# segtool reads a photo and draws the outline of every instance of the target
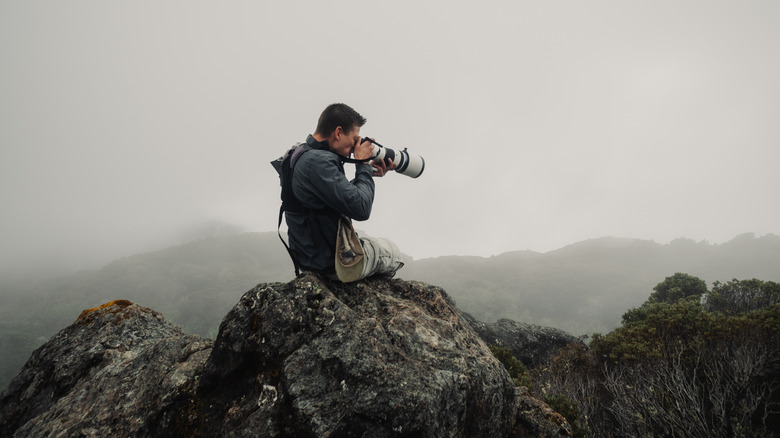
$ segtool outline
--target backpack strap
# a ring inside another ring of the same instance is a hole
[[[300,268],[298,263],[292,252],[292,251],[288,245],[282,237],[280,231],[281,223],[283,218],[284,212],[284,203],[280,208],[278,222],[277,232],[280,239],[287,251],[293,263],[296,277],[300,277]]]

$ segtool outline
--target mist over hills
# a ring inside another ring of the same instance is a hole
[[[609,331],[619,325],[621,315],[629,308],[638,306],[647,299],[655,285],[679,271],[699,277],[710,285],[716,281],[725,282],[735,278],[742,279],[757,278],[763,280],[778,281],[780,277],[780,236],[770,234],[759,238],[748,232],[720,245],[680,238],[666,245],[635,239],[606,237],[584,241],[542,254],[528,251],[506,253],[488,258],[458,257],[443,257],[416,261],[404,269],[404,275],[441,286],[456,299],[460,307],[484,322],[503,318],[559,328],[578,335]]]
[[[655,285],[677,272],[684,272],[705,280],[710,286],[715,281],[755,278],[780,282],[780,236],[743,234],[720,246],[681,238],[666,244],[634,239],[604,237],[581,242],[547,253],[527,251],[510,252],[491,257],[450,256],[409,261],[399,274],[402,279],[423,281],[444,288],[462,310],[485,322],[506,318],[527,323],[556,327],[577,335],[608,331],[619,325],[622,313],[646,300]],[[100,269],[85,271],[47,280],[44,272],[36,279],[4,279],[0,284],[0,352],[0,386],[4,386],[22,365],[33,349],[71,322],[83,310],[114,299],[127,299],[158,311],[190,333],[214,337],[223,316],[247,290],[262,282],[290,281],[293,277],[292,265],[275,232],[209,237],[158,251],[121,258]]]

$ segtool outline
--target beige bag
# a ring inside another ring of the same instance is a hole
[[[365,255],[359,239],[353,227],[350,219],[342,215],[339,221],[336,246],[335,263],[335,267],[338,278],[343,282],[354,282],[362,278],[365,262]]]

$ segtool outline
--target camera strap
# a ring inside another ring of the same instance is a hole
[[[370,160],[371,162],[372,158],[368,158],[363,160],[359,160],[351,158],[345,157],[339,155],[340,160],[343,162],[357,164],[367,164]]]

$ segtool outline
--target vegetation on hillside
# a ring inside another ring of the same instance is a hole
[[[687,274],[677,273],[658,284],[644,304],[626,312],[621,326],[605,335],[595,334],[589,346],[573,345],[562,351],[549,365],[531,371],[534,388],[539,388],[544,397],[563,400],[576,407],[577,417],[568,419],[581,426],[579,434],[594,436],[744,437],[773,436],[780,427],[780,284],[761,280],[733,280],[725,284],[716,283],[710,292],[701,280]]]

